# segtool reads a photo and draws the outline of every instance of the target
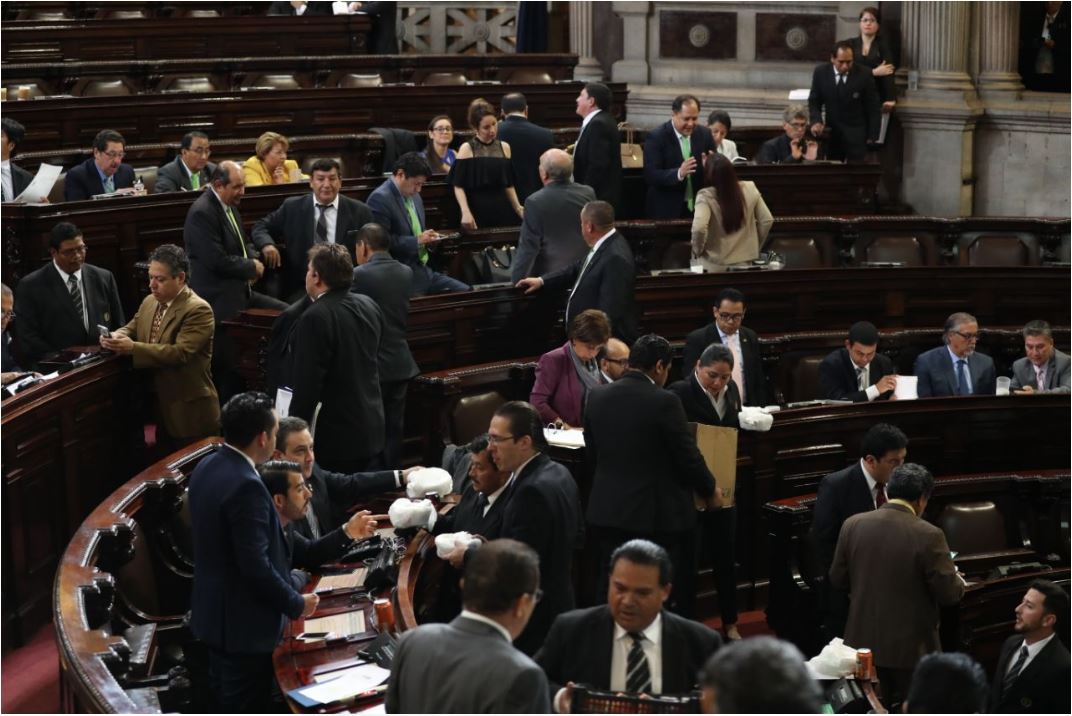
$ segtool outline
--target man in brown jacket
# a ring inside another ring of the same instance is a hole
[[[830,572],[832,586],[849,590],[851,601],[844,642],[853,648],[871,648],[886,703],[891,710],[902,701],[909,685],[913,668],[923,655],[940,650],[938,627],[940,606],[957,604],[963,596],[965,583],[956,570],[943,531],[921,518],[934,486],[932,474],[918,464],[907,463],[894,470],[886,487],[888,502],[878,509],[855,515],[846,520],[841,530]]]
[[[109,337],[100,337],[101,346],[116,353],[132,355],[135,369],[152,369],[156,406],[158,446],[169,452],[202,438],[219,434],[219,402],[210,371],[213,342],[214,321],[212,308],[186,285],[190,265],[184,250],[172,244],[164,244],[150,254],[149,274],[151,295],[145,298],[133,319]]]

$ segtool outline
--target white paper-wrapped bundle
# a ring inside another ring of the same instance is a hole
[[[393,526],[397,529],[403,529],[413,527],[419,527],[427,529],[431,529],[434,525],[436,513],[434,507],[430,501],[426,499],[415,501],[405,498],[399,498],[393,502],[388,511],[389,517]]]
[[[474,536],[467,532],[461,532],[441,534],[435,537],[435,541],[437,553],[440,559],[447,559],[454,550],[459,547],[465,548],[471,543],[478,540]]]
[[[739,422],[741,429],[762,432],[769,431],[773,423],[773,416],[761,408],[755,407],[743,407],[739,414]]]
[[[432,467],[416,470],[410,474],[407,483],[407,495],[411,498],[421,498],[431,493],[443,497],[451,493],[453,486],[453,480],[451,474],[444,469]]]

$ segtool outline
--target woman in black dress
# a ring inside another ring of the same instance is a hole
[[[896,99],[894,77],[896,60],[884,36],[879,35],[878,9],[874,7],[865,7],[859,14],[860,36],[848,41],[852,43],[855,62],[869,69],[875,81],[884,113],[889,113],[895,107]]]
[[[473,138],[461,145],[447,179],[452,186],[461,211],[461,224],[464,229],[472,229],[519,225],[523,212],[515,190],[512,168],[510,162],[511,151],[508,144],[497,139],[498,125],[494,107],[480,97],[471,103],[468,110],[468,120],[475,133]]]

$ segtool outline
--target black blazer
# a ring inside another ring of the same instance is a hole
[[[22,193],[29,185],[32,182],[33,176],[30,172],[16,165],[13,161],[9,163],[12,179],[12,184],[14,195],[7,198],[7,201],[12,201]]]
[[[284,530],[287,541],[292,554],[291,565],[293,569],[314,570],[323,565],[337,561],[349,551],[354,542],[344,531],[341,526],[329,531],[325,531],[320,538],[313,539],[295,530],[295,523],[290,523]]]
[[[161,193],[193,190],[190,177],[183,165],[181,155],[173,161],[158,168],[156,180],[153,189],[153,193]],[[211,184],[210,176],[217,166],[210,162],[198,172],[199,178],[199,190],[205,189]]]
[[[683,160],[679,141],[671,120],[649,132],[644,144],[644,163],[643,172],[647,189],[645,217],[649,219],[675,219],[691,216],[685,204],[686,181],[678,180],[677,172]],[[691,156],[696,159],[696,171],[691,175],[694,197],[703,186],[703,155],[716,150],[711,132],[704,126],[697,124],[690,139]]]
[[[621,141],[615,118],[609,110],[601,110],[582,131],[574,149],[574,181],[591,187],[595,192],[598,199],[611,203],[618,210],[622,188]]]
[[[545,595],[536,607],[526,628],[514,644],[529,656],[540,647],[554,618],[559,614],[574,608],[571,569],[574,551],[581,543],[583,531],[579,493],[576,482],[566,467],[539,453],[514,478],[511,495],[505,505],[500,537],[519,540],[531,547],[539,554],[541,585]]]
[[[685,378],[670,385],[668,389],[680,399],[688,421],[709,425],[734,428],[739,429],[739,413],[741,409],[741,403],[737,386],[732,380],[728,382],[725,399],[725,414],[721,419],[704,390],[697,381],[691,370]]]
[[[187,214],[183,230],[184,244],[190,263],[189,284],[192,290],[207,301],[212,307],[217,324],[234,317],[247,306],[251,291],[249,281],[257,277],[254,260],[258,255],[254,245],[247,240],[243,229],[241,216],[237,209],[231,207],[241,236],[236,234],[215,192],[209,186],[192,204]],[[243,256],[243,244],[247,250]]]
[[[838,145],[850,159],[861,158],[866,154],[866,143],[877,141],[880,129],[881,115],[878,93],[869,69],[859,66],[853,66],[846,79],[846,86],[839,95],[835,82],[833,65],[828,61],[815,67],[809,99],[810,122],[814,124],[823,118],[822,111],[825,107],[825,124],[831,128],[831,155],[836,158]]]
[[[312,424],[316,405],[322,405],[315,426],[318,462],[327,469],[334,469],[373,457],[383,449],[385,423],[379,382],[377,358],[383,331],[383,317],[373,301],[366,296],[351,293],[345,287],[327,292],[309,306],[298,321],[293,340],[291,414],[301,417]]]
[[[787,135],[783,134],[763,143],[755,158],[756,164],[789,163],[798,163],[802,160],[794,160],[792,156],[791,141]]]
[[[860,66],[869,72],[885,61],[895,66],[899,65],[899,61],[890,48],[884,35],[879,33],[872,42],[869,55],[864,55],[862,49],[862,38],[858,36],[849,40],[854,52],[854,64]],[[896,100],[896,96],[894,75],[889,75],[882,77],[876,77],[872,74],[872,79],[875,83],[880,102]]]
[[[383,315],[384,326],[379,355],[380,382],[384,383],[409,380],[419,374],[419,369],[412,356],[407,339],[408,316],[413,272],[410,267],[394,259],[387,252],[374,254],[366,264],[355,267],[350,291],[354,293],[367,295],[374,300]]]
[[[817,555],[821,561],[824,575],[829,571],[843,522],[853,515],[874,510],[875,505],[862,469],[858,461],[851,466],[826,476],[820,482],[814,509],[810,532]]]
[[[293,382],[293,354],[295,331],[299,319],[312,303],[307,294],[300,300],[293,303],[278,316],[273,323],[268,343],[266,359],[266,391],[273,397],[278,387],[291,387]]]
[[[318,1],[314,0],[307,3],[306,9],[302,16],[329,15],[333,14],[332,2],[328,1]],[[297,16],[295,8],[286,0],[271,2],[267,13],[269,15],[284,15]]]
[[[509,484],[491,506],[486,515],[479,501],[479,494],[471,481],[465,484],[458,504],[452,510],[438,518],[432,532],[436,535],[462,531],[480,535],[489,540],[500,538],[503,527],[503,517],[514,490],[514,483]]]
[[[547,675],[552,699],[557,691],[568,682],[582,683],[597,689],[606,690],[610,688],[610,674],[615,623],[607,605],[601,605],[564,613],[556,619],[541,650],[536,654],[535,659]],[[662,657],[662,693],[669,695],[684,694],[696,688],[698,673],[708,658],[722,646],[722,640],[719,634],[703,624],[679,616],[663,609],[661,613],[662,623],[661,653]]]
[[[348,510],[360,501],[371,496],[396,489],[394,470],[346,474],[324,470],[319,464],[314,463],[312,472],[308,481],[312,488],[311,502],[322,536],[346,523],[349,516]],[[303,518],[288,525],[297,533],[308,539],[313,539],[307,519]]]
[[[630,346],[637,336],[634,301],[635,276],[636,272],[634,258],[628,241],[616,230],[604,242],[588,264],[572,298],[568,300],[568,310],[565,320],[567,327],[573,317],[588,309],[598,309],[604,311],[610,319],[612,334]],[[587,254],[576,262],[543,276],[545,291],[564,291],[568,293],[573,287],[584,264]]]
[[[504,118],[498,127],[498,139],[509,144],[511,151],[511,164],[513,168],[516,192],[522,204],[532,194],[543,187],[538,171],[540,155],[555,146],[553,133],[548,129],[541,127],[521,116],[512,115]]]
[[[846,348],[840,348],[827,355],[819,365],[819,375],[823,398],[837,400],[850,400],[854,402],[867,402],[866,391],[858,389],[855,367]],[[897,374],[891,359],[877,352],[869,367],[869,384],[873,385],[886,375]],[[888,391],[879,395],[876,400],[888,400],[894,391]]]
[[[82,264],[82,284],[88,319],[88,331],[76,311],[67,286],[58,272],[52,260],[24,277],[17,285],[18,309],[18,347],[25,365],[35,365],[44,354],[74,346],[96,345],[98,341],[98,323],[114,331],[126,323],[114,276],[110,271],[88,264]]]
[[[770,400],[762,365],[758,335],[748,327],[739,327],[741,352],[743,363],[743,376],[746,394],[744,404],[748,406],[763,406],[768,404]],[[688,334],[683,354],[682,371],[689,376],[705,348],[711,344],[722,342],[716,323],[713,322],[704,327],[693,331]]]
[[[95,164],[95,160],[91,157],[67,172],[64,185],[64,193],[65,201],[78,201],[91,199],[95,195],[104,194],[104,188]],[[133,187],[135,180],[135,173],[132,167],[126,164],[120,164],[113,178],[114,187],[117,189]]]
[[[5,373],[10,372],[21,372],[21,368],[18,366],[11,348],[12,338],[8,331],[4,330],[0,336],[0,371]]]
[[[587,511],[587,521],[592,525],[617,528],[632,533],[650,534],[661,531],[683,531],[692,529],[697,524],[693,493],[709,497],[714,493],[715,482],[700,453],[688,425],[683,407],[675,395],[657,386],[643,373],[631,369],[616,382],[590,390],[583,420],[587,450],[594,463],[594,476]]]
[[[370,54],[390,55],[399,54],[399,48],[396,28],[397,22],[397,2],[391,1],[362,2],[361,11],[371,17],[372,23],[368,43],[368,50]]]
[[[283,258],[283,295],[287,296],[296,291],[303,289],[308,262],[308,251],[315,244],[316,200],[313,193],[286,199],[281,206],[258,221],[252,229],[252,240],[258,247],[279,242],[285,243],[285,252]],[[362,202],[340,195],[336,219],[335,243],[346,246],[352,259],[355,248],[355,238],[349,235],[349,231],[355,231],[373,220],[370,208]]]
[[[1056,635],[1031,661],[1022,671],[1006,693],[1002,694],[1003,680],[1010,663],[1023,642],[1023,635],[1015,634],[1007,639],[1002,646],[991,689],[990,713],[1046,713],[1065,714],[1070,712],[1070,657],[1067,649]]]

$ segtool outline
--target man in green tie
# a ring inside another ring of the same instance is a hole
[[[181,191],[197,191],[209,184],[211,175],[217,166],[208,161],[211,152],[209,138],[205,133],[196,130],[187,133],[181,140],[179,156],[173,161],[159,168],[153,192],[158,193]]]
[[[714,140],[709,129],[698,123],[700,112],[700,102],[694,95],[680,95],[673,100],[671,119],[649,133],[644,145],[644,178],[648,188],[647,192],[645,217],[649,219],[669,219],[692,218],[695,194],[702,188],[703,163],[707,156],[716,151]]]

